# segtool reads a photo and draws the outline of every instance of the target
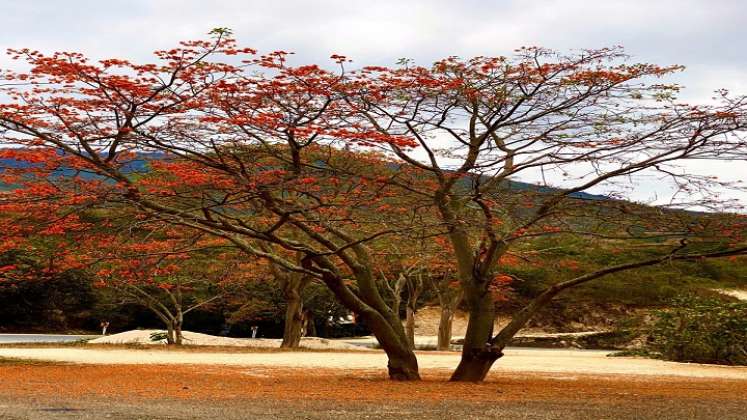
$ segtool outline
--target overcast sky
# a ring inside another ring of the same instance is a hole
[[[361,0],[357,1],[243,0],[2,0],[0,48],[27,47],[44,51],[75,50],[96,58],[113,57],[149,61],[152,50],[171,47],[181,40],[202,38],[213,27],[230,27],[241,45],[265,51],[276,50],[295,51],[295,62],[324,62],[332,53],[345,54],[359,64],[393,64],[398,58],[407,57],[425,65],[444,56],[504,55],[521,46],[543,46],[563,51],[621,45],[638,61],[686,65],[686,72],[671,79],[687,87],[680,97],[695,102],[707,100],[715,89],[724,88],[747,94],[747,56],[745,46],[747,39],[747,0]],[[725,164],[719,171],[732,179],[747,178],[747,168]],[[0,68],[17,65],[2,55]]]

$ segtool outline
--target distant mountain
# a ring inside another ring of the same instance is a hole
[[[162,153],[143,153],[138,155],[139,159],[132,160],[122,167],[125,173],[139,173],[148,171],[148,161],[156,159],[162,159],[165,155]],[[522,191],[527,191],[539,193],[553,193],[561,191],[561,189],[533,184],[519,181],[508,180],[500,185],[507,190]],[[72,169],[61,169],[54,172],[51,176],[70,177],[77,174],[84,179],[95,179],[100,176],[92,173],[81,173]],[[34,165],[27,162],[10,159],[0,159],[0,172],[5,168],[26,168]],[[608,200],[609,198],[605,196],[592,194],[584,192],[569,193],[569,197],[586,200]],[[13,187],[0,184],[0,190],[7,190]]]

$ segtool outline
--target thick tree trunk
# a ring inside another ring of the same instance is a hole
[[[437,350],[442,351],[446,351],[450,350],[451,346],[452,330],[454,314],[453,309],[447,306],[442,306],[441,309],[440,318],[438,328],[438,333]]]
[[[297,290],[286,294],[286,299],[287,307],[285,317],[285,321],[283,337],[281,348],[299,348],[303,327],[303,305],[300,293]]]
[[[388,358],[388,372],[390,380],[405,381],[414,381],[422,379],[419,376],[417,359],[414,353],[408,349],[408,351],[401,354],[395,354],[391,352],[387,352]]]
[[[481,288],[473,287],[465,291],[465,298],[469,307],[469,319],[460,363],[452,376],[450,381],[465,381],[478,382],[484,380],[495,361],[502,356],[501,349],[495,348],[491,344],[495,314],[494,303],[489,293]]]
[[[487,348],[482,350],[473,350],[466,353],[464,351],[460,362],[450,380],[452,381],[471,382],[480,382],[485,379],[495,361],[504,355],[500,352],[491,348]]]
[[[341,277],[331,274],[335,268],[324,259],[320,259],[327,272],[323,273],[323,281],[337,297],[341,303],[360,317],[371,330],[388,357],[388,370],[390,379],[402,381],[420,380],[417,359],[413,351],[409,348],[403,326],[398,314],[393,313],[390,307],[386,306],[378,292],[373,276],[367,271],[357,272],[359,289],[357,294],[346,287]]]

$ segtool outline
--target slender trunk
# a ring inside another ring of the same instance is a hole
[[[174,326],[174,336],[175,342],[174,344],[179,346],[183,344],[183,340],[182,327],[181,322],[177,321]]]
[[[305,336],[317,337],[317,333],[316,326],[313,314],[311,311],[307,310],[304,315],[305,329]]]
[[[406,321],[405,330],[409,347],[414,350],[415,348],[415,310],[408,305],[406,309]]]
[[[452,376],[450,381],[461,381],[478,382],[484,380],[495,361],[502,356],[502,349],[494,348],[491,344],[495,314],[494,303],[489,293],[481,287],[471,287],[464,291],[469,310],[469,319],[460,362]]]
[[[437,350],[442,351],[447,351],[451,349],[452,328],[454,315],[454,311],[449,306],[442,306],[441,309],[440,318],[438,328],[438,335]]]
[[[171,322],[167,323],[167,345],[175,345],[176,343],[175,333],[173,325]]]
[[[281,344],[281,348],[299,348],[302,334],[303,324],[303,306],[300,294],[295,290],[291,293],[286,294],[287,309],[286,309],[283,339]]]

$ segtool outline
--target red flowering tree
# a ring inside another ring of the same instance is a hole
[[[287,53],[280,51],[257,57],[252,49],[238,48],[224,30],[215,30],[215,40],[186,42],[174,50],[156,52],[159,63],[140,65],[116,58],[92,63],[79,53],[58,53],[48,56],[29,50],[10,51],[17,58],[24,58],[32,68],[27,73],[4,71],[0,115],[4,144],[46,157],[56,165],[94,175],[108,192],[96,201],[124,203],[134,206],[145,216],[225,239],[246,253],[268,259],[279,268],[323,281],[344,305],[365,321],[389,356],[389,374],[394,379],[419,379],[416,356],[410,349],[398,316],[386,305],[377,286],[367,242],[407,227],[368,216],[391,195],[388,168],[377,157],[343,150],[361,144],[396,143],[400,148],[414,145],[409,138],[348,128],[346,109],[342,104],[343,77],[315,66],[287,67]],[[148,176],[138,169],[139,163],[147,159],[156,176]],[[269,252],[259,244],[270,245]],[[345,59],[336,55],[338,64]]]
[[[215,30],[215,40],[187,42],[173,50],[157,52],[157,64],[135,64],[118,58],[92,63],[79,53],[44,54],[26,49],[10,53],[29,62],[29,72],[4,71],[0,120],[4,144],[43,158],[43,163],[95,175],[100,187],[84,194],[86,202],[124,203],[136,207],[143,216],[223,238],[246,253],[267,259],[282,269],[319,279],[371,328],[389,357],[389,372],[392,379],[419,379],[417,363],[399,318],[385,302],[378,287],[370,243],[391,234],[415,232],[416,212],[431,205],[438,216],[433,226],[448,237],[470,319],[461,362],[452,379],[482,381],[508,341],[538,309],[563,290],[618,271],[675,260],[735,255],[746,251],[737,235],[705,235],[701,219],[672,212],[642,214],[640,227],[617,217],[630,210],[622,201],[606,200],[592,211],[579,193],[644,173],[667,176],[678,188],[707,187],[714,180],[694,177],[671,166],[686,159],[743,159],[744,99],[722,95],[721,105],[700,108],[679,104],[672,98],[677,86],[641,83],[680,69],[618,63],[626,58],[617,50],[586,51],[565,57],[540,49],[522,49],[512,58],[445,59],[432,67],[366,68],[357,73],[329,72],[316,65],[289,67],[283,51],[256,57],[254,50],[237,47],[224,30]],[[527,306],[498,335],[493,333],[495,279],[504,279],[499,258],[529,238],[562,233],[642,242],[658,252],[652,258],[618,263],[556,284]],[[517,188],[509,179],[530,172],[569,180],[552,188]],[[150,168],[160,176],[144,176],[137,168],[147,152]],[[365,151],[366,147],[389,155],[390,161]],[[76,196],[68,184],[61,196]],[[342,66],[345,57],[332,56]]]
[[[717,105],[696,106],[679,103],[675,96],[679,87],[658,80],[682,68],[629,63],[620,49],[587,50],[568,56],[538,48],[522,48],[512,57],[478,57],[467,60],[450,57],[427,68],[404,62],[399,68],[367,67],[350,76],[348,104],[358,117],[355,124],[361,132],[415,139],[419,147],[411,149],[392,142],[372,145],[396,158],[402,167],[419,172],[418,183],[401,185],[434,205],[453,249],[453,260],[470,314],[461,363],[451,379],[463,381],[482,381],[512,336],[547,302],[564,290],[616,272],[674,260],[734,255],[746,252],[742,236],[729,226],[714,232],[704,228],[712,218],[664,208],[691,206],[721,208],[728,203],[709,191],[726,186],[711,176],[696,176],[676,164],[692,159],[714,161],[746,158],[747,143],[743,138],[747,121],[747,99],[719,91]],[[501,257],[541,235],[581,235],[593,240],[616,241],[650,247],[652,252],[647,259],[621,262],[556,283],[515,315],[512,321],[498,333],[494,333],[495,302],[492,292],[496,278],[502,278]],[[593,196],[584,192],[591,189],[611,191],[634,188],[636,177],[647,176],[676,190],[673,202],[656,209],[616,200],[622,196]],[[544,180],[540,186],[523,185],[512,180],[524,175]]]
[[[160,319],[166,329],[166,342],[170,345],[184,344],[182,332],[185,316],[199,308],[204,308],[231,292],[230,291],[253,278],[252,260],[240,255],[223,241],[209,238],[193,237],[187,231],[174,229],[144,230],[141,225],[136,238],[111,238],[109,248],[99,245],[96,249],[86,250],[94,263],[91,268],[95,271],[95,286],[109,289],[113,293],[115,301],[121,303],[134,303],[145,307]]]

